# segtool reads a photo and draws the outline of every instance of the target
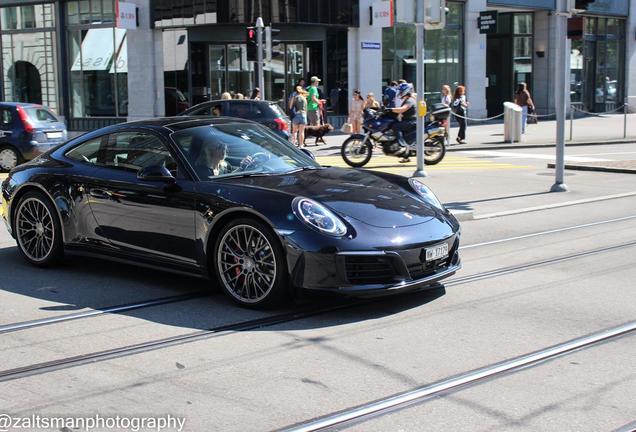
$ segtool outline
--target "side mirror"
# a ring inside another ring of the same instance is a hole
[[[316,159],[314,154],[309,150],[305,148],[300,148],[299,150],[301,151],[314,160]]]
[[[164,182],[169,184],[173,184],[177,181],[175,178],[165,166],[159,165],[152,165],[139,170],[137,177],[139,180]]]

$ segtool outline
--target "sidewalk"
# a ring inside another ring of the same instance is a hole
[[[527,127],[526,134],[522,136],[521,142],[514,143],[504,142],[504,126],[502,121],[484,124],[469,122],[467,133],[468,144],[462,145],[453,144],[457,135],[458,127],[452,127],[450,133],[451,145],[446,151],[461,151],[475,149],[505,149],[543,147],[554,147],[556,140],[556,120],[541,121],[537,124],[532,124]],[[624,118],[622,114],[615,114],[601,117],[590,117],[575,119],[573,123],[573,140],[569,141],[570,127],[570,119],[566,123],[566,145],[613,144],[627,142],[636,142],[636,114],[627,114],[627,139],[623,138]],[[313,137],[307,140],[309,150],[325,155],[338,153],[342,142],[349,136],[336,131],[325,137],[326,145],[313,146]]]

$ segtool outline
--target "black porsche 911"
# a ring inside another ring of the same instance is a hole
[[[241,305],[256,307],[272,305],[301,289],[328,290],[364,297],[427,288],[459,270],[459,224],[426,186],[416,180],[378,172],[320,166],[309,153],[294,149],[268,129],[253,122],[230,118],[175,117],[116,125],[85,134],[13,170],[2,184],[2,215],[25,260],[37,266],[50,266],[68,253],[96,254],[108,258],[216,279],[227,294]]]

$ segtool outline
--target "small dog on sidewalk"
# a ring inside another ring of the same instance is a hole
[[[334,130],[334,128],[329,122],[319,126],[315,126],[307,125],[305,128],[305,143],[308,137],[316,137],[314,144],[317,145],[319,141],[326,145],[326,143],[323,138],[324,136]]]

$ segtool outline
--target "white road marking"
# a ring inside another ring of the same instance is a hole
[[[523,158],[547,160],[554,161],[556,155],[544,154],[523,153],[511,152],[482,150],[468,151],[468,150],[462,153],[469,155],[478,155],[498,157],[509,158]],[[605,159],[576,156],[566,156],[564,161],[575,162],[600,162],[607,161],[610,159]]]
[[[636,154],[636,151],[632,152],[613,152],[597,153],[579,154],[576,156],[593,156],[612,155],[621,155]]]

